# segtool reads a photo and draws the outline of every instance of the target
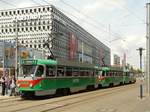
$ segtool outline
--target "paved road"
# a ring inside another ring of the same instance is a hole
[[[88,92],[61,97],[47,99],[37,100],[22,100],[21,98],[17,97],[0,97],[0,112],[48,112],[150,112],[149,110],[150,108],[149,103],[150,105],[150,100],[148,96],[144,97],[142,100],[138,97],[139,95],[139,84],[137,83],[135,84],[134,84],[123,86],[116,87],[112,88],[104,89]]]

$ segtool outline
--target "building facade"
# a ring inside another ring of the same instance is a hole
[[[90,34],[77,24],[74,22],[60,11],[50,4],[49,6],[43,6],[24,8],[19,9],[1,10],[0,13],[0,40],[4,40],[9,41],[15,40],[16,37],[18,37],[18,43],[24,46],[41,50],[44,49],[46,52],[47,50],[44,45],[47,40],[54,40],[50,42],[49,43],[55,57],[59,59],[64,59],[73,61],[77,61],[85,63],[90,63],[101,66],[106,65],[110,65],[110,49],[105,45]]]
[[[120,66],[120,57],[118,55],[114,54],[114,65],[116,66]]]

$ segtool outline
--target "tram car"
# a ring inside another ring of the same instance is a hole
[[[128,84],[135,83],[136,81],[135,72],[134,74],[133,70],[124,69],[123,67],[102,67],[101,70],[101,74],[99,75],[100,79],[99,86],[102,87],[106,87],[110,86],[110,87],[118,85]]]
[[[114,68],[110,67],[99,67],[94,65],[88,64],[78,63],[66,61],[60,61],[48,59],[38,59],[34,60],[22,60],[21,67],[18,78],[17,83],[18,88],[20,93],[22,97],[37,96],[42,96],[56,94],[67,95],[71,93],[86,89],[91,90],[95,88],[103,87],[108,86],[112,86],[127,83],[134,83],[135,81],[134,74],[130,75],[129,71],[124,72],[123,69]]]

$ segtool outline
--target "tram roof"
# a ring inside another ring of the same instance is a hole
[[[57,61],[56,60],[52,60],[40,59],[26,59],[22,60],[22,63],[20,64],[27,65],[38,65],[42,64],[49,65],[57,65]]]
[[[75,67],[92,68],[91,69],[93,68],[98,69],[98,67],[92,64],[83,63],[79,63],[71,61],[62,60],[58,60],[44,59],[25,59],[21,61],[23,62],[20,64],[27,65],[42,65],[40,64],[47,65],[58,65],[62,66]]]
[[[106,71],[123,71],[123,68],[121,67],[101,67],[101,70]]]

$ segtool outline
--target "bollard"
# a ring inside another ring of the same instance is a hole
[[[143,96],[143,87],[141,83],[140,85],[140,97],[142,100]]]

